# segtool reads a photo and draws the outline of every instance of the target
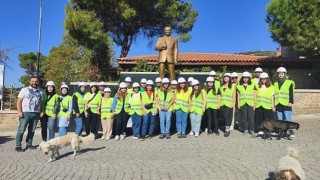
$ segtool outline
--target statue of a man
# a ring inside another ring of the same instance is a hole
[[[176,79],[174,67],[178,60],[178,43],[177,39],[171,36],[171,27],[167,26],[163,29],[165,34],[163,37],[159,37],[156,44],[155,49],[159,51],[159,55],[158,59],[159,65],[159,75],[161,79],[165,77],[165,71],[167,65],[169,73],[170,79],[170,80],[174,80]]]

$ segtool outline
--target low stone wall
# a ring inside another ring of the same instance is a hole
[[[294,104],[293,111],[294,115],[296,113],[315,112],[314,110],[320,110],[320,90],[306,89],[296,89],[295,91]],[[0,130],[15,129],[18,125],[18,121],[17,111],[15,110],[5,110],[1,111],[0,109]],[[73,121],[70,122],[73,124]]]

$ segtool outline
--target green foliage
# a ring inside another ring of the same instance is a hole
[[[20,67],[24,69],[25,69],[25,75],[24,75],[20,77],[19,81],[26,86],[30,85],[29,84],[28,79],[28,75],[32,73],[35,73],[37,68],[37,54],[32,52],[28,53],[20,54],[18,55],[19,63]],[[43,56],[41,53],[40,55],[40,67],[42,67],[45,63],[46,65],[46,56]],[[42,68],[40,68],[40,74],[44,74],[44,72]]]
[[[157,72],[159,71],[159,67],[156,65],[151,65],[147,64],[147,62],[143,60],[138,60],[136,65],[133,69],[134,72]]]
[[[84,26],[90,28],[99,26],[97,31],[88,30],[87,32],[90,38],[90,33],[99,32],[109,33],[115,43],[122,47],[121,53],[120,57],[126,57],[134,40],[139,36],[143,36],[151,40],[158,36],[163,35],[163,28],[169,24],[172,28],[174,33],[180,35],[179,39],[184,42],[189,40],[191,36],[188,32],[192,30],[194,22],[195,22],[198,16],[198,11],[192,9],[192,2],[183,2],[179,0],[137,0],[133,1],[123,0],[99,0],[95,1],[87,0],[70,0],[70,7],[67,7],[67,19],[65,25],[67,31],[74,39],[79,39],[84,38],[78,35],[80,33],[74,33],[71,31],[79,32],[83,31],[80,26],[70,25],[69,20],[72,19],[73,21],[79,12],[85,19],[79,18],[81,26],[84,20],[86,24],[91,23],[92,25]],[[103,30],[100,29],[100,26],[97,21],[102,23]]]
[[[237,54],[248,55],[263,56],[273,57],[275,56],[275,52],[273,51],[247,51],[249,52],[245,52],[235,53]]]
[[[319,48],[320,40],[320,0],[271,0],[267,7],[267,14],[266,21],[268,24],[269,28],[268,28],[272,35],[272,38],[283,46],[287,46],[292,47],[296,51],[306,55],[315,55],[314,48]]]
[[[208,72],[212,71],[212,68],[209,66],[204,66],[201,68],[201,72]]]
[[[4,62],[10,60],[10,57],[9,59],[8,52],[11,50],[8,48],[4,48],[6,49],[0,49],[0,63],[6,63]]]

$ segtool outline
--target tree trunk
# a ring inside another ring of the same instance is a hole
[[[133,41],[133,36],[127,36],[126,38],[125,36],[121,44],[122,48],[121,51],[120,58],[125,57],[127,56],[130,49],[131,45]]]

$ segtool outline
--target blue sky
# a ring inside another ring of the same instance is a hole
[[[188,0],[194,3],[194,8],[199,10],[199,16],[192,31],[192,38],[188,43],[179,43],[179,52],[186,52],[226,53],[235,53],[256,50],[269,50],[274,51],[279,45],[271,39],[270,34],[267,29],[267,25],[265,21],[266,11],[266,6],[269,0]],[[11,69],[6,68],[5,81],[7,87],[12,81],[17,86],[22,86],[18,79],[24,74],[24,70],[19,67],[19,63],[17,57],[19,53],[37,52],[38,27],[39,13],[39,0],[26,1],[16,0],[4,0],[2,4],[0,15],[1,28],[0,29],[0,48],[13,48],[9,55],[13,61],[8,63]],[[41,51],[44,55],[48,55],[50,50],[54,46],[58,46],[61,41],[64,33],[63,22],[65,18],[64,7],[68,2],[67,0],[43,0],[43,19],[42,30]],[[153,48],[148,46],[148,40],[139,38],[132,46],[128,56],[152,54],[158,53]],[[120,53],[120,48],[115,46],[116,58]]]

